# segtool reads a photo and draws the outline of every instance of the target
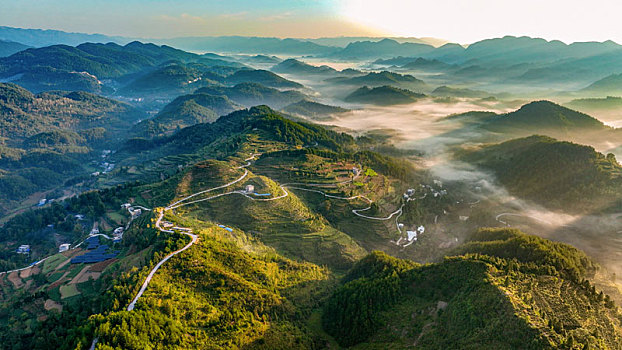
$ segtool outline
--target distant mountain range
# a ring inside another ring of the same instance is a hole
[[[110,36],[99,34],[71,33],[57,30],[29,29],[0,26],[0,40],[8,40],[34,47],[40,47],[61,44],[75,46],[85,42],[100,43],[105,43],[112,42],[120,44],[127,44],[135,39],[114,36]]]

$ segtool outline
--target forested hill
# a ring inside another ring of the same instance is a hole
[[[426,95],[408,90],[391,86],[387,85],[371,88],[364,86],[354,91],[344,99],[346,102],[378,105],[383,106],[406,104],[413,103],[421,99],[426,97]]]
[[[513,229],[482,229],[472,236],[468,242],[455,251],[456,256],[447,258],[441,263],[422,266],[377,252],[361,260],[343,280],[342,284],[329,299],[324,308],[323,323],[325,328],[342,346],[362,348],[405,348],[413,346],[425,349],[526,349],[589,348],[593,347],[615,349],[622,342],[620,312],[609,297],[596,290],[589,280],[597,267],[585,254],[570,246],[527,235]]]
[[[610,129],[598,120],[586,114],[569,109],[548,101],[536,101],[522,106],[519,110],[505,114],[498,115],[490,119],[485,126],[488,129],[501,132],[508,131],[518,132],[522,130],[527,132],[540,131],[550,131],[559,133],[576,132],[588,132],[598,130],[605,130]]]
[[[153,118],[145,120],[134,126],[134,131],[141,136],[154,136],[197,124],[211,122],[215,121],[218,117],[229,113],[242,107],[229,100],[226,96],[216,96],[205,93],[195,93],[178,97],[167,105]]]
[[[549,207],[571,211],[581,211],[602,210],[615,207],[622,199],[622,168],[613,154],[604,155],[596,151],[591,147],[568,142],[562,142],[546,136],[532,136],[487,146],[464,155],[463,159],[493,172],[499,181],[513,194],[532,200]]]
[[[55,90],[71,90],[78,89],[93,92],[109,92],[102,82],[106,79],[115,79],[128,75],[135,74],[171,61],[184,62],[197,62],[209,65],[220,60],[214,60],[166,46],[133,42],[123,46],[113,43],[104,44],[86,43],[77,46],[57,45],[39,48],[28,49],[0,59],[0,77],[17,83],[35,92]]]
[[[18,85],[0,83],[0,136],[6,138],[9,144],[44,131],[49,131],[53,129],[67,129],[76,131],[99,127],[104,127],[111,131],[128,128],[132,123],[143,115],[127,104],[84,92],[49,92],[35,95]]]
[[[194,150],[197,146],[204,146],[220,138],[240,134],[260,131],[265,134],[268,139],[285,142],[293,146],[308,146],[317,144],[321,146],[333,149],[339,149],[354,145],[354,139],[348,134],[334,132],[313,124],[291,121],[281,114],[265,106],[259,106],[248,109],[234,112],[228,115],[221,117],[215,122],[211,124],[199,124],[195,126],[183,129],[171,137],[167,142],[178,147],[187,147]]]

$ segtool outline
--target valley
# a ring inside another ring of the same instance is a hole
[[[618,276],[622,274],[622,134],[617,124],[621,110],[615,87],[620,46],[611,42],[570,44],[527,37],[506,37],[481,41],[465,47],[457,44],[434,45],[397,39],[321,40],[215,37],[208,39],[169,39],[170,46],[137,40],[40,45],[29,39],[20,46],[8,45],[0,58],[0,285],[0,348],[13,349],[520,349],[619,349],[622,343],[622,290]]]

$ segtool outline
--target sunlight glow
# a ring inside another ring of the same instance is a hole
[[[553,0],[527,0],[519,1],[497,0],[439,0],[431,1],[409,0],[388,0],[380,1],[358,0],[343,0],[338,7],[339,14],[351,21],[399,36],[429,36],[438,37],[462,43],[469,43],[486,38],[508,35],[524,35],[562,40],[567,42],[615,40],[622,43],[622,31],[619,26],[618,14],[622,12],[622,2],[613,0],[575,1]]]

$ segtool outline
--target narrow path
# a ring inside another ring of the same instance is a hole
[[[195,193],[180,199],[161,210],[155,224],[156,228],[162,232],[168,233],[172,233],[175,231],[163,229],[160,225],[166,211],[173,210],[180,207],[208,200],[235,193],[241,193],[241,191],[233,191],[198,200],[188,202],[188,200],[197,196],[233,185],[243,180],[248,174],[248,170],[244,169],[244,174],[237,179],[228,183],[201,191]],[[159,261],[156,265],[150,272],[143,283],[139,291],[132,301],[128,306],[126,310],[131,312],[135,307],[136,303],[146,290],[153,277],[160,267],[167,261],[174,256],[188,249],[198,241],[198,235],[187,232],[181,231],[180,232],[190,237],[191,241],[184,247],[169,254]],[[255,158],[258,154],[254,154],[245,160],[247,163],[236,168],[239,169],[245,168],[251,165],[251,160]]]
[[[169,254],[160,261],[151,271],[145,280],[139,291],[127,308],[127,311],[131,311],[134,309],[135,305],[138,300],[143,294],[157,271],[162,265],[172,257],[186,250],[198,241],[198,237],[197,235],[185,232],[181,232],[190,237],[191,237],[191,241],[184,247]],[[164,211],[161,211],[158,219],[156,223],[156,227],[161,230],[159,231],[165,232],[172,233],[172,231],[163,229],[159,226],[162,219],[164,215]]]

